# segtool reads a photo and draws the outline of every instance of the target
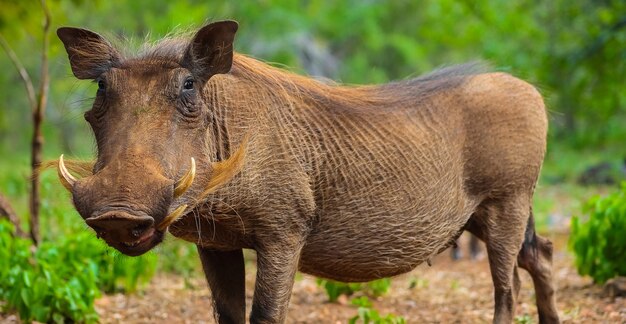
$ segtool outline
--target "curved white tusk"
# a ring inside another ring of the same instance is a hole
[[[74,176],[72,176],[65,166],[63,158],[63,154],[62,154],[59,159],[58,168],[58,175],[62,184],[67,190],[71,192],[73,187],[75,184],[77,180]]]
[[[187,207],[187,205],[182,205],[177,208],[171,213],[164,218],[162,222],[158,225],[157,226],[158,231],[163,231],[182,216]]]
[[[193,182],[195,177],[196,169],[195,159],[191,156],[191,167],[189,171],[179,180],[177,182],[175,186],[174,193],[174,198],[178,198],[179,197],[188,190],[191,186]]]

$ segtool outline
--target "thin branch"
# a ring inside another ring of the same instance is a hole
[[[45,0],[41,0],[41,5],[44,13],[43,32],[43,42],[41,58],[41,74],[39,82],[39,91],[37,103],[32,115],[33,119],[33,133],[31,147],[31,165],[32,169],[31,184],[30,207],[31,214],[30,221],[30,236],[36,246],[39,241],[39,210],[40,206],[39,177],[38,169],[42,161],[42,149],[44,140],[41,128],[43,122],[45,109],[46,108],[49,86],[48,58],[50,19],[50,14]]]
[[[43,38],[43,44],[41,60],[42,63],[41,68],[41,76],[39,84],[39,96],[38,101],[37,110],[40,110],[42,114],[46,107],[49,85],[48,60],[49,37],[50,21],[50,13],[48,8],[46,4],[46,0],[41,0],[41,5],[43,9],[44,13]]]
[[[19,219],[17,215],[11,205],[8,199],[1,194],[0,195],[0,218],[6,218],[14,225],[15,229],[15,234],[19,237],[25,238],[26,234],[22,231]]]
[[[0,34],[0,44],[8,56],[17,70],[23,82],[27,92],[27,96],[30,104],[31,109],[34,110],[36,106],[36,97],[32,81],[28,73],[15,53],[1,33]]]

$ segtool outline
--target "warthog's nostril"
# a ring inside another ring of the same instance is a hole
[[[132,229],[131,234],[133,237],[137,238],[141,236],[148,228],[148,226],[144,225],[139,225]]]

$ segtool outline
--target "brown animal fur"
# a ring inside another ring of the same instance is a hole
[[[174,235],[197,244],[220,323],[241,322],[245,319],[242,248],[257,250],[258,270],[251,319],[255,323],[283,323],[296,270],[341,281],[366,281],[407,272],[452,244],[465,228],[486,242],[494,284],[495,322],[512,322],[518,287],[517,263],[533,275],[541,322],[558,322],[551,279],[551,245],[535,234],[529,207],[545,151],[547,122],[542,96],[530,85],[505,73],[478,73],[470,66],[450,68],[416,79],[379,86],[333,86],[274,68],[256,60],[230,51],[236,25],[231,22],[218,22],[201,29],[193,39],[169,39],[134,57],[125,57],[96,34],[79,29],[58,31],[69,53],[75,75],[80,78],[106,79],[109,94],[96,98],[93,110],[87,114],[98,143],[98,158],[93,175],[79,181],[73,191],[76,206],[85,219],[98,218],[98,210],[124,202],[124,213],[148,214],[158,223],[167,211],[183,204],[195,206],[168,230]],[[199,162],[197,181],[185,195],[173,201],[169,187],[187,168],[189,155]],[[192,103],[174,102],[185,70],[208,80]],[[229,175],[214,193],[215,169]],[[226,65],[230,73],[210,74],[212,68],[222,71]],[[232,166],[219,162],[231,156]],[[135,219],[125,214],[113,220]]]

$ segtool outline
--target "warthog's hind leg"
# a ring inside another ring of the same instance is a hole
[[[553,247],[550,241],[537,235],[534,230],[534,223],[532,213],[526,232],[526,238],[518,256],[518,265],[529,272],[532,278],[535,287],[536,301],[540,323],[558,323],[559,321],[556,305],[555,291],[552,278],[552,259]]]
[[[556,309],[555,291],[552,281],[552,242],[535,234],[534,221],[529,202],[523,203],[530,200],[520,198],[506,203],[491,201],[484,203],[470,219],[465,228],[486,243],[489,257],[490,266],[494,283],[496,304],[494,318],[494,323],[510,323],[514,315],[514,308],[520,289],[520,282],[517,267],[521,267],[529,272],[534,282],[539,319],[540,323],[560,323]],[[517,264],[515,264],[515,254],[517,254]]]
[[[494,288],[495,309],[493,323],[511,323],[514,317],[515,305],[520,284],[517,269],[517,256],[524,239],[524,231],[530,208],[530,197],[521,194],[517,196],[510,196],[497,199],[491,199],[483,202],[466,226],[466,229],[484,241],[487,248],[488,257]]]

